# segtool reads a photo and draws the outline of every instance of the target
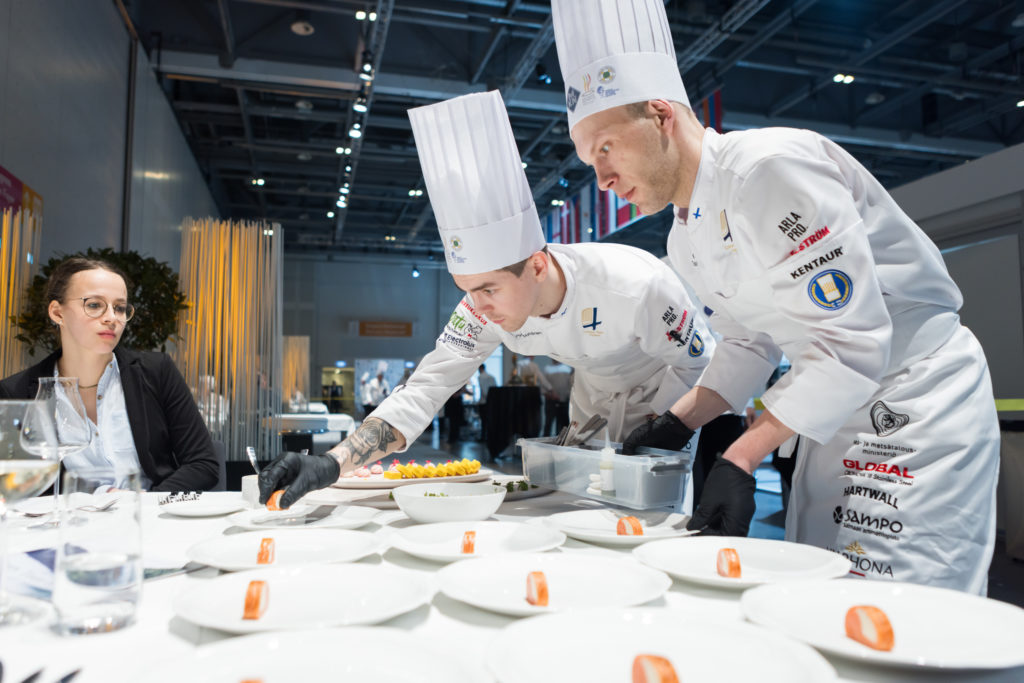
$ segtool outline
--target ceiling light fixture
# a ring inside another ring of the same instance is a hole
[[[295,101],[294,106],[301,111],[309,111],[313,109],[313,105],[311,101],[307,99],[303,98]]]
[[[1019,108],[1024,108],[1024,99],[1017,101],[1016,106]]]
[[[369,12],[368,17],[369,21],[373,22],[377,20],[377,13],[373,11]]]
[[[364,21],[367,17],[367,13],[363,10],[360,10],[355,13],[355,16],[356,20],[360,21]]]
[[[295,19],[291,25],[291,31],[297,35],[305,37],[311,35],[315,32],[315,28],[310,19],[310,13],[305,10],[298,10],[295,15]]]
[[[411,274],[414,279],[419,278],[421,274],[419,270],[415,264],[414,264],[412,269]]]
[[[327,218],[329,218],[330,219],[335,217],[335,212],[333,211],[328,211],[326,214]]]
[[[353,105],[353,110],[358,113],[366,113],[368,109],[367,102],[366,98],[358,98]]]
[[[355,127],[349,130],[349,137],[356,139],[362,137],[362,131]]]

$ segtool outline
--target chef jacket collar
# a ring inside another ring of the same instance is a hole
[[[685,227],[690,232],[695,231],[702,221],[693,219],[693,213],[699,208],[701,212],[700,218],[704,217],[711,208],[705,209],[706,197],[710,195],[710,191],[714,184],[713,177],[715,164],[717,157],[717,146],[721,135],[713,129],[707,128],[702,141],[701,156],[688,207],[672,206],[676,217]]]

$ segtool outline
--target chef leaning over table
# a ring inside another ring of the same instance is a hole
[[[594,168],[599,186],[635,203],[648,215],[672,203],[677,217],[667,242],[672,265],[694,287],[722,340],[696,387],[682,394],[670,411],[693,430],[728,409],[739,411],[772,372],[784,351],[793,369],[762,396],[766,412],[718,461],[709,476],[694,521],[727,533],[746,528],[754,509],[751,473],[769,452],[800,435],[785,538],[839,551],[852,561],[854,575],[938,585],[984,594],[994,541],[999,432],[987,364],[980,345],[956,314],[963,300],[933,243],[902,211],[872,175],[836,144],[810,131],[778,128],[721,134],[702,128],[690,108],[678,69],[663,3],[659,0],[554,0],[552,8],[557,49],[565,84],[570,133],[580,158]],[[657,432],[646,428],[626,439],[633,444],[657,443]]]
[[[264,503],[274,490],[289,485],[280,503],[286,507],[310,490],[333,484],[340,475],[406,447],[422,432],[452,393],[465,385],[483,361],[502,343],[517,354],[549,356],[577,369],[570,409],[575,420],[598,414],[608,419],[611,439],[618,440],[652,414],[664,412],[677,397],[694,385],[715,345],[704,320],[673,271],[650,254],[628,246],[604,244],[546,245],[536,210],[500,94],[493,92],[468,95],[409,111],[424,176],[445,249],[446,262],[457,286],[466,292],[437,341],[435,349],[425,357],[405,385],[389,395],[352,436],[326,454],[312,457],[286,453],[260,475],[260,496]]]

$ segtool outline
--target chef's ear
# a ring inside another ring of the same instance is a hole
[[[542,250],[535,252],[530,258],[528,265],[531,273],[534,277],[536,281],[540,282],[546,279],[550,265],[550,256],[546,246]]]
[[[669,129],[675,122],[677,113],[671,102],[661,99],[657,99],[646,102],[649,116],[654,119],[659,129]]]

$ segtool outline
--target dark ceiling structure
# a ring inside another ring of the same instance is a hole
[[[548,3],[513,0],[174,0],[122,0],[224,217],[269,219],[285,227],[286,251],[391,251],[409,254],[441,253],[406,111],[410,108],[489,88],[502,91],[539,210],[544,211],[594,178],[573,152],[565,121],[563,92]],[[693,106],[719,90],[725,131],[770,126],[811,128],[838,141],[890,188],[1024,141],[1024,0],[670,0],[666,3],[681,71]],[[640,221],[610,237],[663,254],[669,212]]]

